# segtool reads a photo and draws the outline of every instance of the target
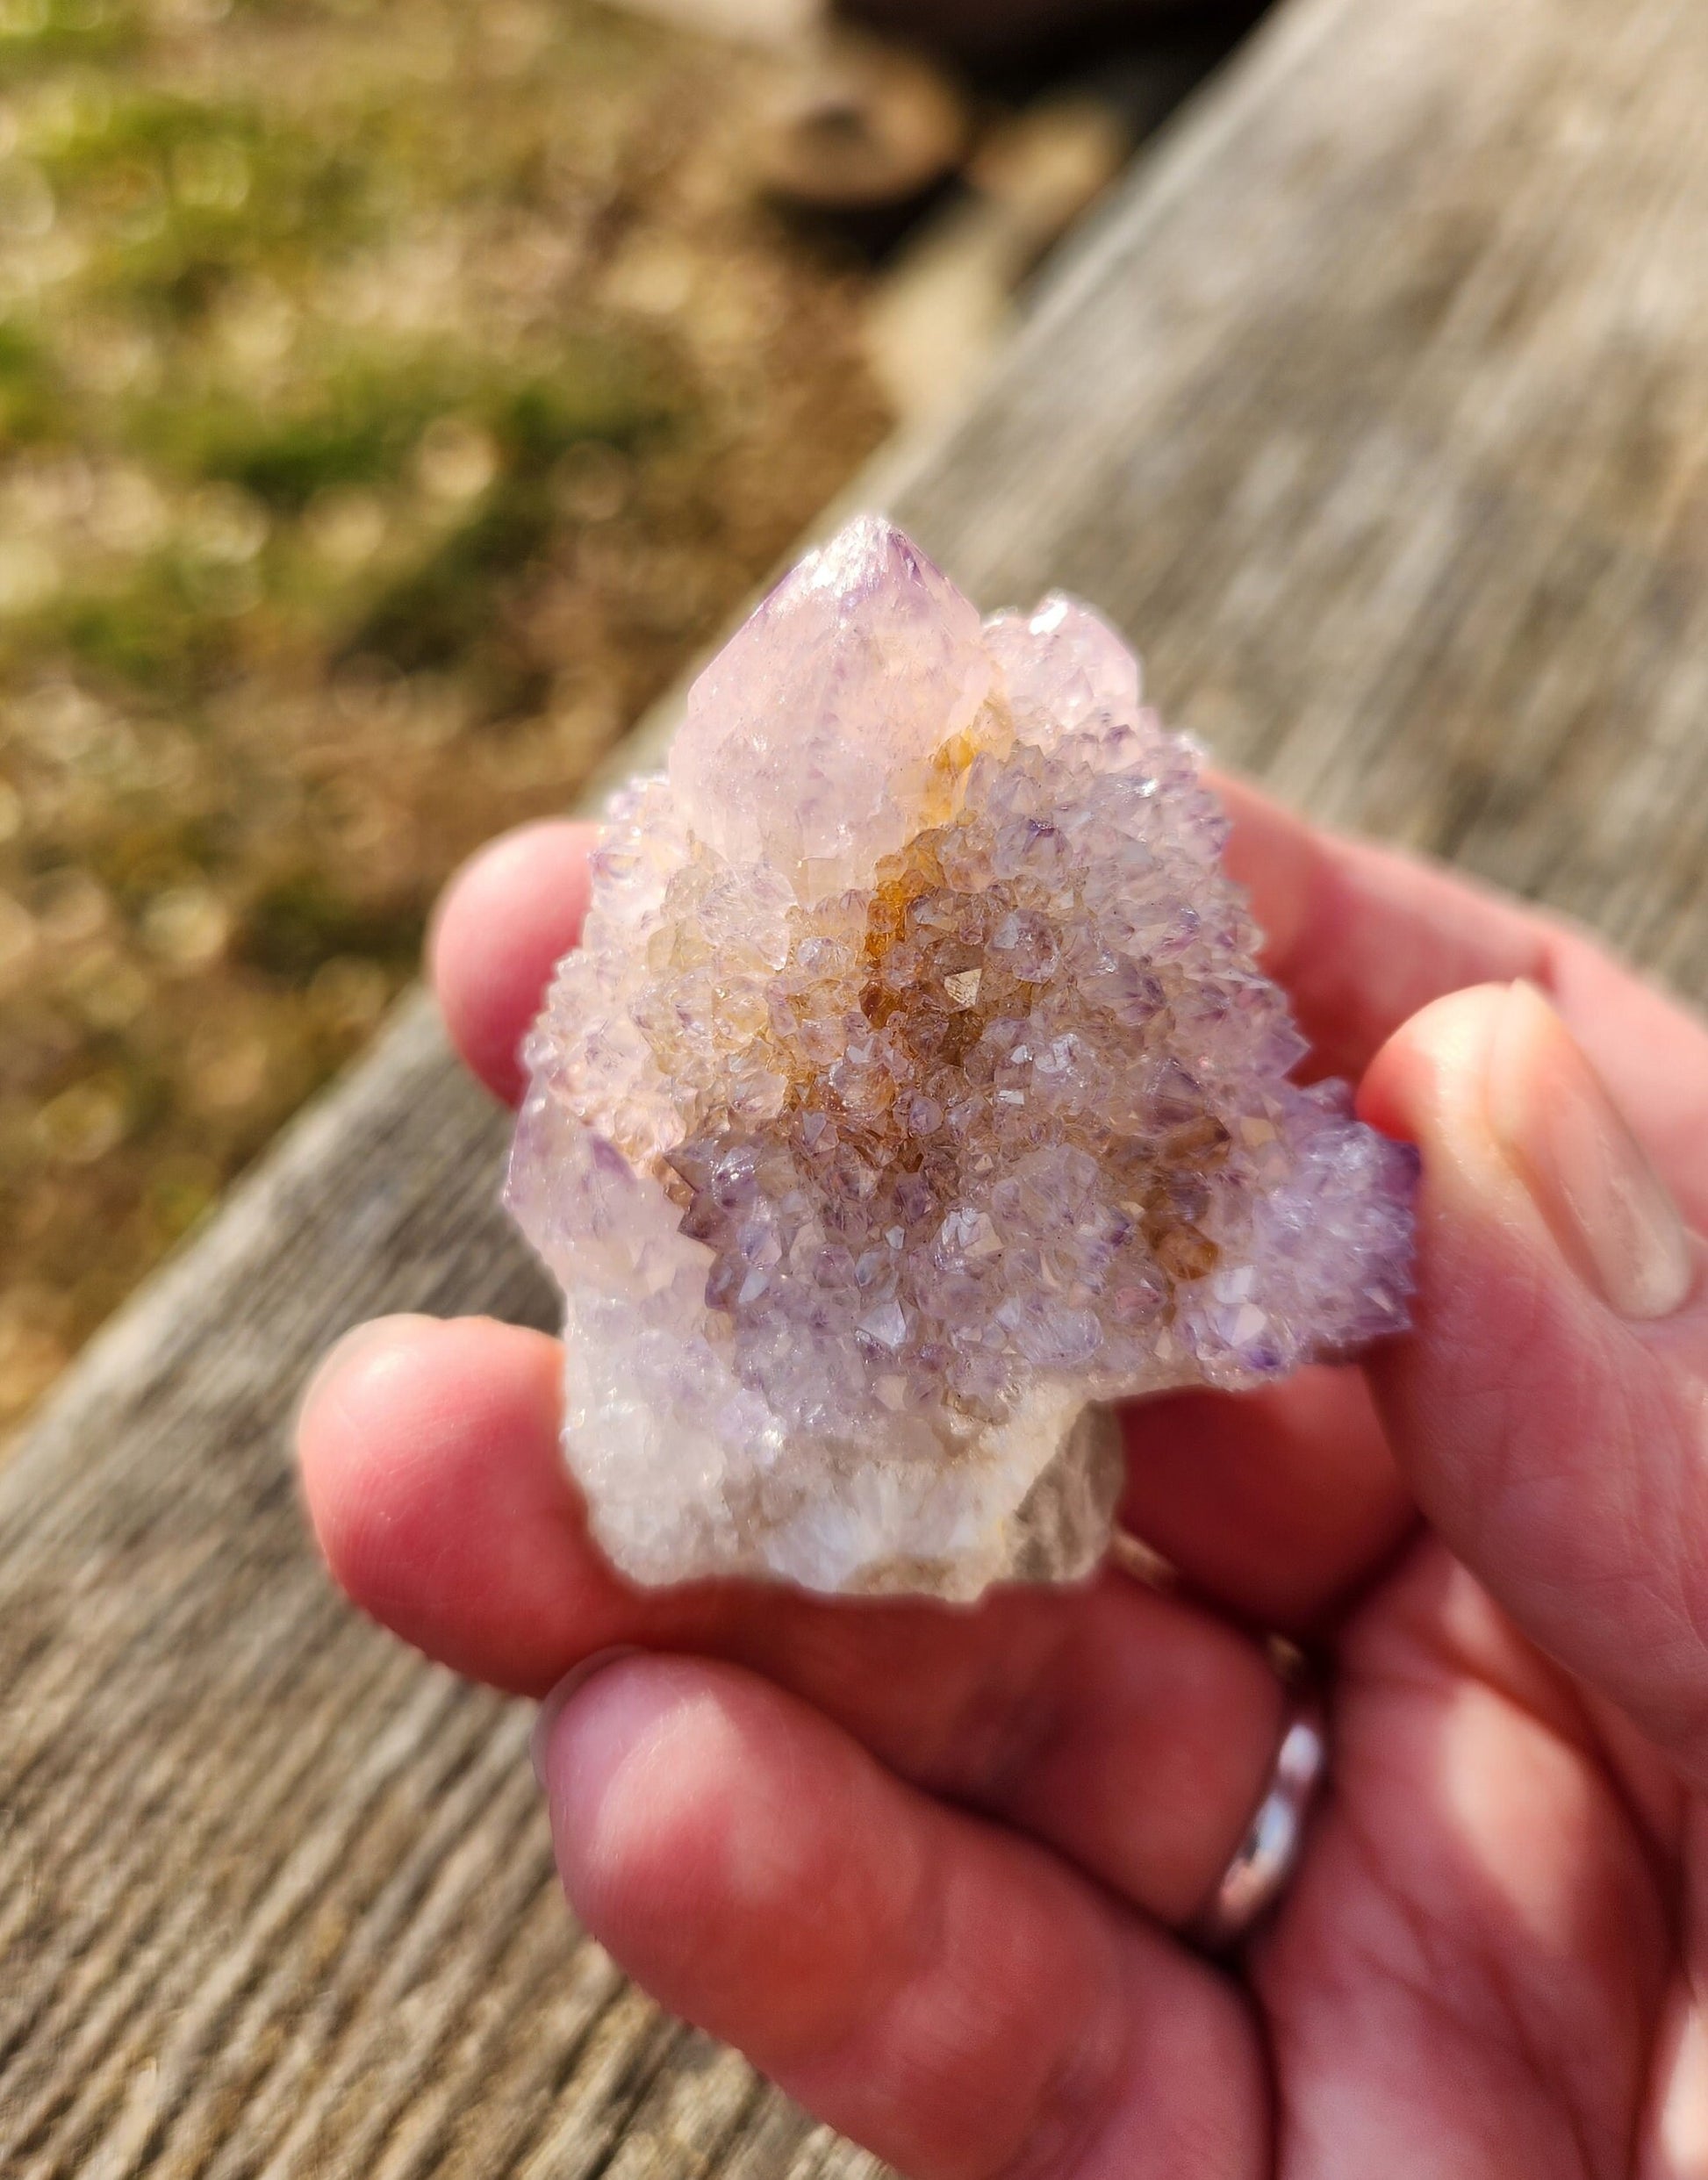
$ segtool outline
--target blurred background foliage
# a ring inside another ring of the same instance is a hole
[[[360,1043],[415,965],[425,914],[444,872],[488,833],[565,802],[604,750],[879,438],[886,420],[860,357],[861,273],[816,255],[767,217],[743,181],[740,147],[767,75],[761,57],[560,0],[0,0],[0,1430],[20,1416],[87,1334],[312,1089]]]

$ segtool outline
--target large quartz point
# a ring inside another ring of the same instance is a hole
[[[971,1600],[996,1579],[1075,1579],[1106,1546],[1122,1454],[1108,1402],[1190,1384],[1249,1388],[1404,1324],[1415,1157],[1355,1121],[1345,1086],[1291,1082],[1303,1048],[1281,993],[1253,965],[1259,934],[1217,861],[1226,828],[1192,750],[1142,705],[1137,661],[1096,615],[1064,597],[986,621],[905,536],[868,517],[800,563],[702,674],[664,777],[628,788],[609,814],[581,948],[564,960],[526,1050],[531,1079],[511,1162],[509,1204],[564,1290],[567,1459],[585,1495],[594,1536],[619,1569],[648,1584],[736,1574],[846,1593],[909,1591]]]

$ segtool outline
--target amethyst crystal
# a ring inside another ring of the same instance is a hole
[[[1001,1577],[1074,1578],[1105,1545],[1120,1463],[1106,1402],[1188,1384],[1248,1388],[1404,1324],[1414,1156],[1356,1122],[1345,1086],[1291,1083],[1303,1047],[1281,992],[1254,967],[1258,932],[1217,861],[1227,829],[1191,749],[1141,705],[1137,663],[1101,620],[1064,597],[986,621],[901,534],[866,518],[799,565],[700,678],[664,777],[638,782],[611,810],[582,946],[563,962],[526,1051],[533,1079],[512,1155],[510,1206],[565,1291],[566,1452],[599,1542],[620,1569],[647,1583],[739,1574],[843,1592],[911,1590],[967,1599]]]

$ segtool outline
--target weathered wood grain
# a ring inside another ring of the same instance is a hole
[[[1699,208],[1708,198],[1708,11],[1674,0],[1292,0],[1232,74],[1177,125],[1059,275],[977,409],[895,491],[895,512],[990,604],[1063,583],[1103,605],[1145,648],[1152,686],[1172,714],[1324,814],[1430,846],[1591,918],[1693,992],[1708,982],[1708,266]],[[449,2176],[844,2176],[872,2168],[761,2086],[738,2060],[660,2018],[563,1917],[527,1766],[525,1714],[419,1664],[343,1610],[318,1574],[294,1501],[286,1419],[310,1359],[342,1325],[381,1308],[546,1316],[542,1287],[493,1208],[502,1131],[418,1005],[91,1350],[0,1480],[0,2169],[21,2180]]]

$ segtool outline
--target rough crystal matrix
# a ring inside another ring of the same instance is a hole
[[[1000,1577],[1069,1579],[1090,1569],[1106,1544],[1119,1463],[1107,1401],[1189,1383],[1247,1388],[1404,1323],[1414,1158],[1353,1120],[1345,1086],[1288,1081],[1303,1049],[1280,991],[1254,968],[1255,927],[1217,862],[1226,828],[1188,745],[1142,706],[1137,663],[1101,620],[1066,597],[986,621],[903,534],[865,518],[798,566],[700,678],[664,776],[630,787],[610,812],[582,946],[563,962],[526,1051],[532,1079],[512,1155],[510,1206],[565,1291],[566,1449],[599,1543],[620,1568],[646,1583],[739,1573],[840,1592],[916,1590],[965,1600]]]

